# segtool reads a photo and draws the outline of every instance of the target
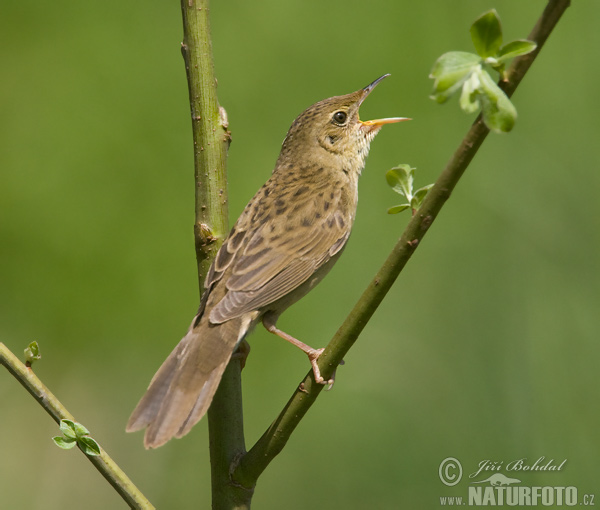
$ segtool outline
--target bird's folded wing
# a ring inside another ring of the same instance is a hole
[[[264,222],[254,229],[249,224],[241,240],[242,224],[239,231],[234,229],[218,254],[212,272],[212,279],[219,279],[226,273],[225,284],[228,292],[210,312],[211,323],[221,323],[244,314],[264,307],[291,292],[309,279],[313,274],[345,245],[350,233],[348,222],[336,206],[336,199],[340,200],[338,192],[326,210],[309,200],[286,222]],[[238,249],[234,250],[230,245],[230,240],[234,240]]]

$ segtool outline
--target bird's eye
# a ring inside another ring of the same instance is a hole
[[[341,125],[345,123],[347,119],[347,113],[343,111],[339,111],[335,113],[334,112],[333,118],[334,122]]]

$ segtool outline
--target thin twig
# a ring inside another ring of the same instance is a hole
[[[72,415],[62,404],[47,388],[36,375],[31,368],[22,363],[4,344],[0,342],[0,363],[5,366],[8,370],[49,414],[59,424],[62,419],[76,421]],[[128,504],[130,508],[142,510],[151,510],[155,508],[146,498],[106,452],[102,447],[98,456],[86,456],[96,468]]]
[[[336,333],[319,360],[322,376],[328,379],[354,343],[418,246],[489,132],[482,119],[478,117],[425,199],[417,214],[413,216],[400,239],[349,315]],[[321,392],[323,386],[315,383],[310,371],[279,415],[259,440],[239,462],[232,475],[235,481],[246,487],[253,487],[261,473],[283,448],[296,427]],[[508,82],[501,84],[507,94],[512,95],[541,49],[544,43],[569,5],[569,0],[550,0],[529,37],[537,43],[537,50],[515,60],[507,72]]]

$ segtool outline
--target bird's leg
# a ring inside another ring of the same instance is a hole
[[[303,352],[307,354],[311,364],[316,382],[323,385],[327,384],[331,386],[334,382],[334,378],[326,380],[322,377],[317,363],[318,359],[324,350],[324,348],[319,349],[315,349],[300,341],[288,334],[278,329],[275,325],[276,321],[272,321],[272,317],[267,314],[263,316],[262,322],[265,328],[270,332],[291,343],[302,350]]]
[[[241,369],[244,369],[247,359],[251,349],[249,343],[243,338],[239,345],[233,354],[231,358],[234,359],[240,359]]]

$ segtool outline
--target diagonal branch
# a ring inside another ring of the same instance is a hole
[[[70,413],[63,405],[48,389],[31,369],[20,361],[4,344],[0,342],[0,364],[4,365],[8,370],[48,413],[58,424],[63,419],[76,421]],[[86,456],[96,468],[128,504],[130,508],[142,510],[151,510],[155,508],[146,498],[106,452],[102,447],[99,456]]]
[[[448,163],[416,214],[412,218],[398,242],[357,303],[324,351],[319,364],[323,377],[328,378],[352,346],[414,252],[428,230],[489,132],[479,115]],[[261,473],[283,448],[296,427],[323,389],[323,385],[315,384],[311,371],[305,378],[279,415],[259,440],[239,462],[232,475],[234,480],[246,487],[253,487]],[[570,4],[570,0],[549,0],[543,13],[529,36],[537,45],[537,49],[533,52],[516,59],[508,69],[506,82],[500,84],[509,97],[513,94],[564,12]]]

